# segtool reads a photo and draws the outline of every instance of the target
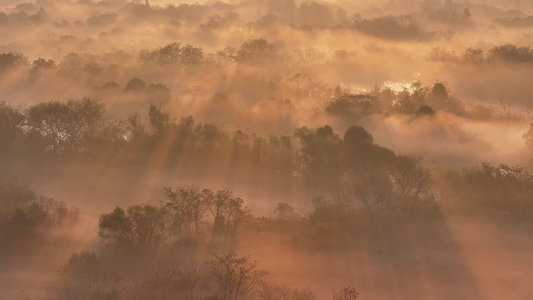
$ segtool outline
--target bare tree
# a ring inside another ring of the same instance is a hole
[[[190,263],[182,267],[180,274],[182,279],[186,286],[188,290],[190,299],[196,299],[196,292],[200,283],[205,279],[206,275],[206,269],[204,264],[199,264],[195,262],[190,262]]]
[[[257,292],[260,299],[265,300],[289,300],[290,298],[291,291],[288,287],[276,284],[276,283],[264,280],[259,283],[259,288]]]
[[[209,271],[211,275],[216,283],[216,293],[220,300],[234,300],[247,299],[251,295],[254,288],[267,273],[267,270],[257,269],[258,266],[256,262],[247,257],[240,257],[233,253],[223,255],[214,257],[216,258],[208,263]]]

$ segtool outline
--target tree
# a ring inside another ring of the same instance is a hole
[[[105,265],[99,261],[95,253],[83,251],[79,253],[73,253],[69,258],[67,263],[62,267],[60,271],[56,273],[58,275],[52,283],[52,287],[56,294],[54,299],[62,299],[66,300],[75,299],[85,300],[94,299],[119,300],[120,290],[119,284],[120,278],[115,274],[111,274],[104,269]]]
[[[211,123],[200,123],[195,126],[195,134],[197,138],[201,141],[204,146],[212,146],[218,142],[225,140],[227,137],[226,133],[221,126]]]
[[[419,160],[405,156],[398,156],[396,160],[395,167],[392,171],[395,197],[401,213],[408,218],[417,216],[432,215],[438,211],[438,207],[435,198],[432,187],[433,182],[429,171],[422,167]]]
[[[56,102],[57,101],[43,103],[33,106],[28,109],[27,116],[28,125],[32,141],[37,143],[45,149],[57,152],[72,151],[80,151],[87,150],[89,141],[95,137],[96,133],[104,114],[104,106],[88,98],[83,99],[75,101],[71,100],[66,103]]]
[[[522,135],[522,137],[525,141],[526,146],[532,153],[533,151],[533,122],[530,126],[528,131]]]
[[[448,99],[448,92],[446,86],[441,82],[436,82],[433,86],[432,90],[431,91],[431,95],[437,99],[439,101],[444,101]]]
[[[226,203],[225,219],[226,223],[225,234],[225,240],[226,242],[230,233],[236,233],[239,224],[243,222],[249,211],[247,208],[243,208],[244,201],[240,198],[230,197]]]
[[[0,177],[0,222],[8,216],[15,208],[28,205],[33,202],[37,200],[38,198],[34,191],[31,190],[15,181],[11,180],[6,180]]]
[[[9,52],[11,53],[6,53],[0,54],[0,74],[13,68],[23,66],[28,64],[28,58],[23,55],[23,54],[16,52]]]
[[[50,70],[56,69],[56,65],[54,61],[51,59],[38,58],[38,59],[33,61],[31,65],[30,73],[29,82],[32,83],[40,76],[38,75],[44,74],[45,71]]]
[[[531,195],[533,192],[533,178],[524,167],[516,166],[510,166],[503,164],[496,166],[487,163],[483,163],[481,167],[468,168],[464,168],[460,170],[448,170],[444,175],[446,187],[439,189],[445,198],[454,199],[459,203],[461,209],[477,213],[488,213],[494,216],[517,219],[529,219],[533,212],[533,206],[531,200]]]
[[[334,116],[340,117],[351,118],[356,121],[363,117],[379,111],[380,105],[378,98],[369,94],[343,94],[330,102],[326,108],[326,112]]]
[[[195,47],[189,44],[188,44],[181,48],[180,52],[181,60],[180,60],[182,64],[186,66],[197,65],[201,63],[203,61],[204,55],[203,49],[199,47]]]
[[[465,51],[463,55],[464,60],[471,63],[478,64],[482,63],[485,59],[484,54],[482,49],[469,47]]]
[[[518,47],[512,44],[506,44],[504,45],[496,46],[489,51],[488,58],[490,60],[507,62],[516,63],[529,63],[533,62],[533,50],[529,47]]]
[[[3,244],[0,250],[4,250],[3,248],[10,248],[5,250],[13,250],[17,249],[20,251],[24,251],[28,247],[27,243],[35,240],[38,234],[37,228],[38,224],[27,212],[20,208],[16,208],[14,212],[3,226],[2,230],[0,232],[0,238],[1,244]]]
[[[431,106],[427,105],[421,105],[416,112],[415,115],[419,117],[420,116],[431,116],[435,114],[435,111]]]
[[[140,114],[136,112],[128,117],[127,121],[128,123],[127,130],[127,134],[126,138],[129,140],[139,140],[146,136],[146,131],[144,125],[142,124]]]
[[[157,251],[158,247],[169,238],[178,232],[181,226],[181,220],[175,218],[170,214],[166,208],[143,204],[131,206],[124,210],[117,206],[110,214],[101,214],[99,224],[99,236],[112,245],[143,254],[148,254]]]
[[[369,171],[359,176],[352,182],[353,192],[356,200],[363,204],[364,209],[371,215],[372,219],[377,216],[388,216],[393,213],[394,213],[397,206],[395,199],[394,189],[394,185],[388,172],[380,171]]]
[[[143,80],[136,77],[134,77],[127,83],[125,87],[125,91],[140,92],[144,91],[145,90],[147,86],[145,82]]]
[[[177,151],[182,151],[185,145],[193,139],[195,135],[194,129],[195,121],[191,115],[186,117],[182,117],[179,121],[176,127],[176,135],[177,133],[176,141]]]
[[[154,99],[154,101],[165,102],[170,100],[171,99],[171,95],[170,90],[166,85],[159,83],[152,83],[147,86],[146,92],[150,99]]]
[[[221,190],[214,193],[207,190],[207,196],[210,200],[208,208],[213,220],[213,231],[212,235],[213,241],[223,236],[224,240],[224,244],[228,241],[229,234],[235,234],[240,224],[245,221],[249,214],[249,210],[243,206],[244,202],[241,198],[234,197],[232,190]]]
[[[365,144],[372,144],[373,142],[373,138],[371,134],[366,131],[363,127],[354,125],[347,129],[344,135],[343,142],[344,140],[344,146],[349,148],[353,147],[357,147],[358,145]]]
[[[355,300],[360,299],[359,294],[359,293],[355,288],[351,287],[346,287],[339,290],[340,291],[335,291],[333,296],[333,300]]]
[[[315,48],[308,48],[304,49],[298,49],[293,51],[296,55],[298,59],[299,64],[303,66],[308,66],[323,63],[326,57],[325,53],[324,53],[320,51]]]
[[[39,56],[39,58],[33,61],[32,64],[32,71],[35,72],[40,71],[38,70],[54,69],[56,68],[56,64],[55,64],[54,60],[50,59],[46,60],[48,59],[40,58]]]
[[[215,256],[215,259],[208,263],[209,272],[213,278],[216,284],[216,294],[219,300],[233,300],[248,299],[254,288],[267,273],[267,271],[258,268],[257,262],[253,261],[248,257],[240,257],[233,253],[224,255]]]
[[[283,202],[279,202],[276,207],[274,211],[277,221],[281,223],[285,223],[298,220],[300,216],[299,215],[295,208],[290,205],[287,203]]]
[[[322,94],[326,92],[327,86],[324,82],[315,75],[307,73],[297,73],[293,75],[293,76],[286,80],[286,84],[295,92],[297,97],[310,97],[314,95],[318,95]]]
[[[306,126],[296,129],[294,134],[299,140],[301,145],[300,156],[302,170],[311,178],[319,182],[327,184],[337,183],[340,175],[340,168],[341,140],[329,125],[315,129],[311,129]]]
[[[366,131],[362,126],[351,126],[344,134],[342,151],[343,149],[343,165],[353,174],[359,174],[366,171],[372,170],[378,167],[382,168],[387,166],[394,160],[395,156],[394,152],[389,149],[373,144],[373,138],[371,134]]]
[[[195,300],[195,293],[199,284],[205,279],[206,275],[206,268],[204,264],[200,264],[193,262],[187,265],[183,266],[180,273],[182,280],[184,281],[189,293],[190,300]]]
[[[55,199],[38,196],[32,191],[16,182],[3,180],[0,179],[0,259],[1,261],[3,251],[13,254],[37,249],[36,244],[42,240],[43,235],[47,230],[71,227],[77,221],[78,211],[76,207],[68,207],[62,202],[55,201]]]
[[[270,282],[265,280],[261,280],[259,284],[259,289],[257,293],[260,299],[265,300],[290,300],[290,295],[291,289],[287,287],[279,285],[273,282]]]
[[[420,81],[415,81],[411,83],[410,88],[406,88],[401,92],[399,93],[398,98],[393,103],[393,109],[399,112],[411,114],[415,113],[417,109],[420,105],[424,105],[427,101],[428,87],[423,86]]]
[[[258,39],[253,39],[246,42],[241,45],[237,53],[236,59],[238,62],[249,63],[256,63],[263,64],[273,59],[277,54],[278,49],[272,44],[263,38]]]
[[[215,194],[211,194],[212,200],[210,204],[209,209],[213,219],[213,235],[218,232],[224,227],[225,219],[224,215],[227,208],[227,202],[231,199],[233,195],[232,191],[228,190],[221,190]]]
[[[139,55],[139,57],[141,60],[153,62],[158,65],[165,66],[169,66],[177,64],[180,60],[181,56],[180,45],[179,43],[171,43],[152,51],[146,50],[142,50]]]
[[[295,289],[293,289],[291,297],[292,300],[312,300],[316,299],[314,292],[308,288],[305,288],[301,290]]]
[[[165,188],[165,196],[168,202],[166,205],[177,218],[181,220],[181,228],[182,232],[191,233],[198,233],[200,225],[206,212],[211,204],[212,200],[212,195],[211,191],[207,190],[200,191],[199,186],[183,186],[173,190],[170,188]]]
[[[412,17],[408,15],[400,15],[396,16],[390,15],[382,16],[370,19],[363,19],[357,13],[352,19],[354,28],[366,34],[382,38],[390,39],[421,40],[432,37],[431,33],[424,32]]]
[[[149,122],[156,135],[161,136],[165,134],[168,130],[171,124],[170,114],[163,112],[161,108],[157,108],[155,105],[151,104],[149,110],[148,114],[149,116]]]
[[[8,149],[16,140],[21,138],[23,134],[23,128],[25,117],[21,111],[9,105],[2,101],[0,104],[0,153]]]
[[[329,3],[326,3],[314,1],[307,1],[300,4],[298,12],[298,19],[300,23],[305,26],[323,26],[327,28],[331,26],[336,25],[336,20],[335,16],[334,11]]]

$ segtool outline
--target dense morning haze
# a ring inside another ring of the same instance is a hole
[[[533,175],[533,1],[423,0],[333,1],[263,0],[191,1],[151,0],[1,0],[0,5],[0,299],[31,300],[171,300],[214,300],[531,299],[533,295]]]

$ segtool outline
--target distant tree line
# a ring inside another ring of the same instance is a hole
[[[170,68],[223,68],[233,64],[262,66],[266,68],[283,65],[300,66],[322,65],[341,60],[349,60],[348,56],[339,54],[348,52],[344,50],[338,50],[327,60],[325,54],[316,49],[312,48],[290,50],[269,41],[264,38],[257,38],[246,41],[237,47],[228,46],[212,53],[206,53],[203,48],[189,44],[182,45],[178,42],[173,42],[154,49],[143,49],[136,53],[136,62],[145,66],[149,65]],[[94,54],[74,53],[67,53],[58,61],[48,58],[39,57],[32,61],[21,52],[7,52],[0,54],[0,74],[22,67],[27,68],[33,76],[37,76],[48,70],[67,76],[72,74],[85,73],[92,76],[97,76],[116,67],[116,63],[125,63],[130,61],[131,54],[120,50],[107,54],[107,60]],[[501,44],[485,50],[479,48],[467,47],[461,54],[438,47],[431,50],[427,59],[434,61],[451,61],[476,64],[487,63],[533,63],[533,51],[531,47],[512,44]],[[353,17],[353,26],[371,34],[399,39],[427,39],[433,34],[423,32],[413,21],[410,16],[386,16],[373,19],[364,19],[357,15]],[[109,63],[110,58],[113,63]]]
[[[483,49],[470,47],[465,49],[462,55],[459,55],[452,51],[441,48],[433,48],[429,56],[429,60],[440,61],[453,61],[477,64],[486,63],[509,63],[513,64],[520,63],[533,63],[533,48],[526,46],[519,46],[512,44],[505,44],[493,47],[485,53]]]
[[[400,91],[393,91],[389,88],[383,87],[375,87],[370,93],[362,94],[351,93],[337,86],[333,95],[325,108],[327,113],[347,123],[355,123],[365,117],[373,115],[388,115],[393,114],[410,115],[416,118],[431,117],[440,112],[448,113],[473,120],[492,120],[523,121],[528,118],[525,112],[512,112],[508,106],[502,101],[497,105],[475,104],[455,97],[445,82],[436,81],[432,86],[425,86],[419,81],[415,81]]]

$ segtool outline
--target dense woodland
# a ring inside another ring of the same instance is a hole
[[[287,300],[334,299],[529,299],[533,238],[533,119],[529,78],[533,77],[532,3],[517,0],[513,8],[500,1],[361,1],[357,3],[308,1],[241,1],[169,4],[162,1],[36,1],[24,3],[12,0],[0,5],[0,50],[0,299],[59,299],[116,300],[120,299]]]
[[[140,112],[123,119],[113,119],[102,104],[86,98],[64,102],[45,102],[23,109],[2,103],[2,163],[5,173],[1,183],[1,238],[2,263],[8,265],[38,254],[38,249],[65,237],[78,220],[79,209],[64,202],[38,195],[19,182],[8,178],[8,174],[29,162],[28,169],[44,175],[53,165],[70,164],[80,166],[103,163],[131,172],[152,168],[153,156],[164,155],[160,171],[170,174],[181,167],[202,174],[202,170],[218,171],[229,177],[230,182],[247,181],[281,193],[298,181],[309,191],[322,195],[311,199],[310,206],[304,208],[274,200],[268,217],[255,214],[231,189],[212,190],[196,185],[180,185],[162,188],[158,203],[136,203],[102,212],[98,221],[99,248],[94,251],[74,252],[57,272],[50,284],[50,297],[64,299],[221,299],[314,299],[314,292],[309,288],[297,289],[269,280],[267,271],[251,257],[238,255],[239,245],[264,234],[273,234],[298,251],[324,252],[371,251],[376,247],[386,249],[387,245],[380,245],[384,239],[405,250],[430,242],[436,250],[451,246],[443,214],[494,218],[500,222],[528,222],[532,214],[533,177],[523,167],[485,164],[479,166],[445,169],[427,169],[420,158],[396,154],[391,149],[375,144],[372,135],[361,126],[353,125],[340,136],[328,125],[316,128],[300,127],[290,136],[272,134],[264,137],[238,130],[231,132],[216,123],[198,123],[191,115],[175,121],[161,108],[151,104],[146,114],[148,122],[143,124]],[[344,94],[332,100],[327,109],[349,100],[358,105],[370,100],[378,102],[377,96]],[[331,292],[333,299],[358,299],[359,293],[352,285]],[[414,118],[431,118],[435,111],[420,109],[413,113]],[[443,84],[437,82],[426,96],[434,98]],[[525,142],[530,142],[531,130],[524,134]]]

